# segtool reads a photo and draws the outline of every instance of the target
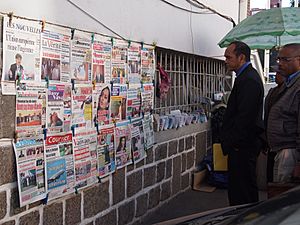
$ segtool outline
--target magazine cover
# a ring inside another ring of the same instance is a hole
[[[142,103],[142,110],[144,114],[148,114],[152,112],[154,104],[154,89],[153,84],[143,84],[141,95]]]
[[[155,71],[155,59],[154,50],[154,46],[146,45],[145,44],[141,50],[141,79],[143,84],[147,83],[148,84],[153,83]]]
[[[115,138],[115,128],[114,124],[110,124],[110,125],[101,126],[99,127],[98,140],[97,150],[98,156],[98,174],[100,178],[104,177],[114,172],[116,168],[116,156],[114,140]]]
[[[46,189],[48,193],[48,198],[49,200],[57,198],[74,192],[75,179],[74,174],[75,174],[74,169],[73,149],[72,142],[72,132],[67,132],[54,135],[47,135],[45,143],[45,161]]]
[[[89,83],[91,83],[92,79],[91,75],[92,55],[91,36],[92,35],[81,31],[75,30],[73,40],[71,40],[71,67],[70,65],[71,71],[71,79],[78,81]]]
[[[132,89],[128,89],[127,94],[127,118],[136,118],[141,116],[141,93],[140,88],[130,88]]]
[[[116,159],[116,163],[117,169],[121,168],[132,163],[131,144],[131,140],[130,123],[128,120],[116,123],[115,134],[115,139]]]
[[[42,133],[42,128],[45,128],[46,120],[46,88],[45,84],[41,83],[34,83],[32,82],[28,83],[22,82],[18,88],[16,95],[16,128],[17,138],[34,136]]]
[[[111,60],[112,44],[110,39],[99,35],[95,35],[93,45],[93,52],[92,57],[93,55],[92,62],[93,62],[92,67],[92,81],[97,84],[103,84],[101,83],[109,84],[111,80]]]
[[[131,43],[128,49],[128,75],[129,87],[132,88],[136,87],[140,87],[141,83],[141,45],[136,43]]]
[[[40,81],[40,40],[41,26],[38,22],[34,22],[21,19],[15,18],[10,22],[8,17],[4,17],[3,30],[3,60],[2,83],[2,94],[15,95],[16,93],[16,80],[25,81],[33,81],[37,82]]]
[[[64,28],[47,24],[46,23],[44,30],[41,34],[41,79],[44,80],[47,78],[50,81],[70,82],[70,38],[71,30],[67,28]]]
[[[93,101],[93,89],[91,84],[75,84],[74,86],[74,90],[72,90],[72,126],[77,127],[85,127],[89,128],[92,127]]]
[[[20,139],[14,144],[14,148],[16,160],[17,172],[17,181],[19,193],[19,197],[20,207],[40,200],[46,198],[45,180],[44,173],[45,175],[44,166],[44,150],[43,135],[35,136],[35,137]]]
[[[97,134],[95,129],[75,128],[74,131],[73,143],[74,151],[75,176],[76,181],[75,186],[76,189],[81,189],[88,186],[92,185],[98,181],[97,176]]]
[[[111,67],[112,73],[111,77],[114,84],[126,84],[127,78],[127,52],[128,42],[120,40],[115,40],[115,42],[112,48],[112,58]]]
[[[143,125],[145,141],[145,149],[147,149],[151,148],[154,144],[154,138],[153,121],[153,116],[149,114],[150,115],[145,115],[143,121]]]
[[[133,157],[134,162],[136,163],[140,161],[146,157],[145,147],[144,138],[144,133],[143,122],[142,117],[138,117],[140,118],[136,118],[131,121],[131,146]]]
[[[126,116],[126,108],[127,90],[127,85],[122,85],[114,84],[113,87],[111,94],[110,108],[111,118],[112,121],[119,121],[127,119]]]
[[[93,91],[93,97],[94,101],[93,110],[94,120],[98,125],[102,125],[109,124],[110,118],[110,107],[111,95],[111,91],[110,89],[111,85],[101,84],[103,85],[97,85]]]

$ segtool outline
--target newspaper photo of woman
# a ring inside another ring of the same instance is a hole
[[[124,153],[126,150],[126,138],[127,137],[124,136],[120,137],[119,142],[117,149],[117,152],[123,151]]]
[[[110,91],[108,87],[104,87],[106,88],[102,89],[101,94],[100,92],[99,98],[97,110],[99,111],[100,110],[108,110],[110,102]]]

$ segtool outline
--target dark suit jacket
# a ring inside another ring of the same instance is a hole
[[[14,65],[13,63],[10,67],[10,71],[12,72],[12,77],[9,78],[9,80],[16,80],[17,76],[16,72],[17,70],[17,66],[15,62]],[[23,67],[24,66],[20,65],[20,71],[23,71]]]
[[[259,137],[259,136],[263,131],[264,124],[262,119],[264,91],[263,84],[259,75],[255,69],[250,64],[236,79],[228,101],[227,108],[224,116],[223,125],[221,131],[221,141],[223,153],[227,154],[235,149],[257,149],[261,143]]]

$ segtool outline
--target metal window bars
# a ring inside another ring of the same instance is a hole
[[[224,92],[224,89],[228,76],[226,77],[225,61],[206,57],[184,53],[158,47],[156,49],[156,63],[159,63],[169,75],[171,79],[171,86],[167,95],[164,99],[162,99],[155,97],[154,108],[154,113],[161,115],[169,114],[173,110],[179,109],[181,112],[190,113],[202,109],[206,112],[209,112],[211,108],[210,103],[214,96],[214,93]],[[155,81],[156,88],[160,78],[158,70],[156,70]],[[157,90],[155,89],[155,96]]]

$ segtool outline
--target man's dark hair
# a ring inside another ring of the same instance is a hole
[[[289,43],[291,44],[287,44],[282,47],[283,48],[292,48],[296,54],[300,54],[300,43]]]
[[[235,55],[238,56],[243,55],[241,54],[245,55],[246,59],[246,61],[250,61],[251,50],[250,49],[248,45],[243,42],[239,41],[235,41],[230,44],[231,45],[235,45]]]

